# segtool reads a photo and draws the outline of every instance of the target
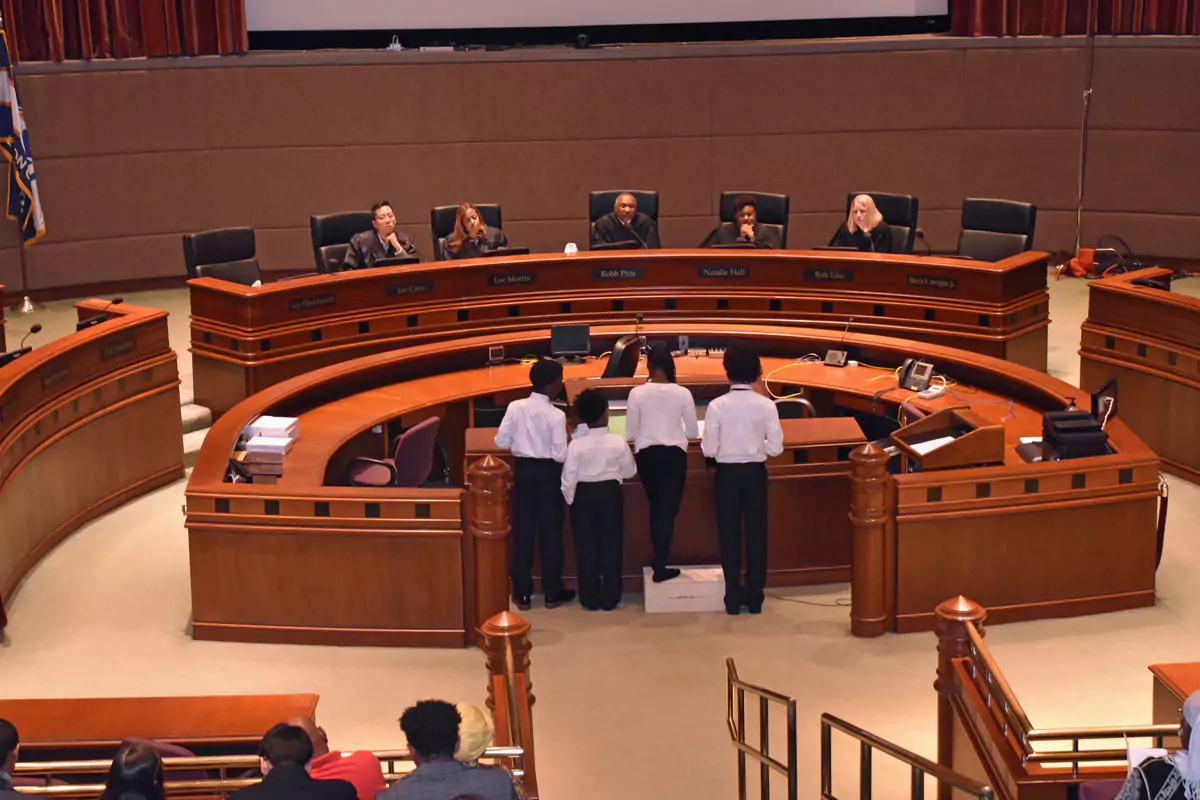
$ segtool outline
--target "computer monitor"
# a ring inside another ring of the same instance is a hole
[[[552,356],[578,357],[590,354],[590,326],[585,324],[569,324],[551,326],[551,352]]]
[[[412,265],[420,263],[420,259],[416,256],[407,255],[401,256],[388,257],[376,260],[373,265],[373,268],[404,266]]]

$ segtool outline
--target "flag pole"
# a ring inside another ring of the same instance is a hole
[[[29,286],[27,274],[25,248],[27,247],[23,241],[19,246],[19,250],[20,270],[24,295],[21,303],[12,309],[17,313],[22,314],[26,314],[44,310],[44,306],[33,302],[30,295],[28,294]]]

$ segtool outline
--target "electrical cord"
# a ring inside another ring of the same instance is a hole
[[[847,597],[838,598],[832,603],[826,603],[804,600],[797,598],[791,598],[769,592],[765,592],[766,596],[776,600],[818,607],[833,608],[846,608],[851,607],[851,598]]]

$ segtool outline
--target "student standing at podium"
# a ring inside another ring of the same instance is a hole
[[[761,362],[757,354],[735,343],[726,350],[723,363],[731,387],[730,392],[712,401],[708,407],[702,445],[704,455],[717,461],[714,489],[715,509],[725,586],[724,604],[727,614],[737,615],[744,604],[753,615],[762,612],[767,566],[768,480],[765,460],[783,452],[783,436],[776,406],[770,399],[755,392],[751,386],[761,377]],[[741,586],[741,565],[743,525],[745,538],[746,570],[745,587]]]
[[[654,582],[659,583],[679,576],[681,570],[668,566],[675,519],[679,511],[686,480],[688,441],[699,437],[695,401],[689,390],[677,384],[674,360],[667,345],[660,342],[651,346],[647,360],[649,379],[645,384],[635,387],[629,394],[626,416],[626,436],[634,442],[637,467],[650,507],[649,529],[654,552],[652,568]]]

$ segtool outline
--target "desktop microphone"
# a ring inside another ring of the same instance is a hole
[[[40,332],[43,327],[39,324],[34,324],[26,334],[21,341],[21,345],[18,349],[6,353],[0,354],[0,367],[8,364],[32,351],[32,347],[25,347],[25,340],[31,335]]]
[[[844,343],[850,327],[853,321],[852,316],[848,320],[839,344],[839,349],[827,351],[824,362],[826,366],[843,367],[847,366],[848,356],[848,352],[844,348]]]
[[[99,315],[77,323],[76,328],[77,332],[82,331],[99,324],[107,319],[107,311],[113,306],[123,303],[123,297],[115,297],[107,304],[102,308]]]
[[[642,249],[649,249],[648,245],[637,232],[634,227],[633,227],[632,220],[628,223],[623,223],[629,231],[639,243]]]
[[[35,323],[29,330],[21,340],[19,349],[24,349],[26,340],[32,335],[41,332],[42,328],[41,324]]]

